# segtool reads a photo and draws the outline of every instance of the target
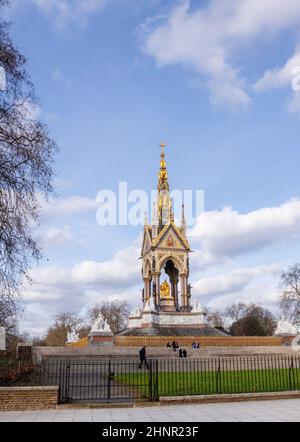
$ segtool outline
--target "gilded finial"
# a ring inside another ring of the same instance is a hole
[[[166,146],[163,142],[158,146],[160,146],[162,150],[161,154],[160,169],[160,177],[164,179],[167,179],[167,173],[166,169],[165,154],[164,150]]]
[[[161,147],[162,151],[161,155],[162,154],[163,157],[165,153],[164,150],[166,146],[162,141],[161,144],[158,146]]]
[[[165,158],[165,154],[164,150],[166,146],[162,141],[160,145],[161,149],[160,168],[158,176],[159,179],[158,184],[158,189],[159,191],[162,189],[162,185],[163,186],[168,189],[168,175],[167,171]]]

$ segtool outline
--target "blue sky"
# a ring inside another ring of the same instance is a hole
[[[296,0],[235,1],[87,0],[14,0],[10,14],[13,39],[28,59],[28,67],[40,99],[38,117],[48,123],[51,134],[61,148],[56,162],[58,199],[45,207],[45,212],[36,233],[44,244],[45,260],[31,271],[37,284],[24,287],[25,311],[21,323],[23,328],[34,334],[44,331],[54,314],[63,310],[83,312],[93,303],[105,299],[126,298],[134,305],[139,302],[140,272],[137,258],[142,228],[130,226],[99,227],[96,222],[96,194],[101,189],[117,189],[119,181],[127,181],[129,189],[155,189],[159,157],[158,145],[162,139],[167,143],[167,162],[171,186],[180,189],[205,189],[205,212],[191,233],[194,296],[204,305],[219,308],[240,300],[259,302],[276,311],[279,271],[298,260],[300,219],[299,180],[298,175],[300,156],[298,139],[300,118],[300,93],[292,89],[292,68],[300,65],[299,33],[300,5]]]

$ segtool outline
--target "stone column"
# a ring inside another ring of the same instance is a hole
[[[186,293],[185,286],[185,275],[184,273],[180,273],[180,306],[180,310],[184,310],[185,306],[185,291]]]
[[[153,272],[152,274],[154,282],[155,282],[156,288],[156,293],[155,304],[158,309],[160,306],[160,273],[158,272]]]
[[[147,302],[150,296],[151,291],[150,286],[151,282],[151,278],[147,277],[145,277],[144,279],[143,277],[144,283],[144,292],[145,302]]]
[[[180,278],[181,294],[181,303],[180,310],[186,310],[187,308],[187,292],[186,279],[186,275],[187,274],[184,273],[180,274]]]
[[[144,278],[144,296],[145,302],[147,302],[148,296],[148,284],[147,282],[148,278]]]
[[[187,274],[185,277],[185,307],[187,311],[189,308],[188,290],[187,281],[188,281]]]
[[[188,276],[186,281],[187,291],[187,305],[189,310],[191,310],[191,288],[189,283],[188,282]]]
[[[151,294],[151,290],[152,278],[149,277],[148,280],[148,285],[147,283],[148,287],[148,299],[150,298]]]
[[[178,276],[175,276],[174,281],[174,294],[175,306],[176,310],[179,310],[179,306],[178,291]]]
[[[174,300],[174,305],[177,311],[178,307],[178,291],[177,287],[178,283],[178,278],[175,276],[174,276],[170,279],[171,285],[171,294]]]

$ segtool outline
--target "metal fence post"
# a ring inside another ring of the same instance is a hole
[[[59,361],[59,401],[62,402],[67,402],[69,399],[69,392],[70,372],[70,362],[65,363],[61,361]],[[53,372],[53,364],[50,364],[49,366]]]
[[[159,400],[158,385],[158,361],[156,358],[155,365],[155,387],[154,400],[157,401]]]
[[[291,363],[289,369],[289,385],[290,391],[293,390],[292,383],[292,378],[291,374],[294,367],[294,363],[293,356],[291,358]]]
[[[66,377],[66,395],[65,399],[67,402],[70,398],[70,379],[71,365],[69,361],[66,366],[66,374],[65,379]]]
[[[149,363],[149,392],[148,397],[149,401],[153,401],[153,390],[152,392],[153,386],[153,381],[152,364],[152,360],[150,360]]]
[[[107,388],[107,400],[108,402],[111,398],[111,362],[109,359],[108,366],[108,371]]]
[[[62,401],[64,394],[63,384],[64,385],[62,378],[63,380],[62,375],[62,363],[60,360],[59,367],[59,401]]]
[[[220,374],[221,370],[220,361],[220,357],[218,360],[218,367],[216,375],[216,393],[219,394],[221,393],[220,382]]]

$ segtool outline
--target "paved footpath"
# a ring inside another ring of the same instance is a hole
[[[196,404],[153,407],[121,408],[97,409],[66,409],[39,411],[20,411],[0,412],[0,422],[22,422],[27,421],[44,422],[48,421],[55,422],[165,422],[220,422],[227,421],[231,422],[272,421],[300,421],[300,399],[291,399],[287,400],[279,400],[255,402],[228,403],[218,404]]]

